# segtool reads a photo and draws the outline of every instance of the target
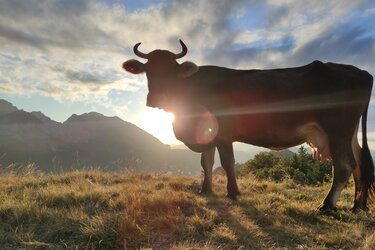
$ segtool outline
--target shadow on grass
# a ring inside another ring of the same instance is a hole
[[[206,201],[206,205],[191,204],[183,208],[183,213],[186,219],[195,216],[199,216],[205,221],[200,224],[190,222],[185,223],[194,226],[194,233],[189,235],[181,240],[189,240],[189,237],[193,237],[196,242],[206,243],[208,242],[215,246],[219,247],[219,249],[239,249],[245,247],[248,249],[264,249],[269,245],[264,243],[264,238],[255,230],[250,230],[240,219],[237,214],[233,213],[233,208],[238,203],[217,195],[211,194],[212,195],[202,196]],[[185,225],[183,231],[187,229]],[[210,214],[214,214],[211,217]]]
[[[358,248],[358,237],[365,237],[359,234],[353,226],[356,220],[350,212],[346,211],[339,211],[332,216],[320,215],[317,211],[309,209],[304,210],[302,208],[291,206],[286,206],[273,214],[262,211],[255,207],[251,200],[243,200],[237,203],[248,220],[254,221],[258,225],[260,230],[264,233],[269,244],[274,247],[291,249],[304,248],[320,248],[349,249]],[[264,239],[258,238],[254,238],[258,243],[264,241]],[[353,224],[348,224],[349,220]]]
[[[201,206],[197,205],[190,207],[190,211],[183,211],[184,215],[188,217],[194,213],[200,215],[204,214],[206,209],[217,213],[213,222],[209,223],[207,218],[207,224],[197,229],[196,235],[192,235],[200,242],[209,242],[224,249],[258,249],[281,248],[291,249],[316,247],[325,248],[340,248],[345,249],[358,248],[358,242],[349,234],[342,238],[342,233],[346,231],[350,232],[353,225],[346,222],[351,215],[344,211],[334,217],[321,215],[311,209],[304,211],[298,207],[286,206],[274,213],[258,209],[252,200],[241,199],[238,201],[233,201],[214,195],[205,197],[207,202],[205,206]]]

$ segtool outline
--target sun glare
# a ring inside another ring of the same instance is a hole
[[[143,129],[157,138],[162,142],[166,144],[179,144],[180,142],[175,138],[173,130],[172,124],[175,118],[174,113],[168,113],[162,110],[153,108],[147,108],[142,116],[141,128]]]
[[[170,112],[166,112],[165,115],[166,113],[166,118],[167,118],[169,122],[170,120],[170,124],[171,122],[172,124],[175,119],[175,115],[174,114]]]

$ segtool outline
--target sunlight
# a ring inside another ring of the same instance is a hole
[[[175,117],[173,113],[168,113],[162,110],[153,108],[147,108],[141,118],[140,127],[157,138],[162,142],[166,144],[180,144],[180,142],[175,138],[173,130],[172,123],[174,121]]]
[[[167,120],[169,120],[172,124],[175,119],[175,115],[174,114],[170,112],[166,112],[165,115],[166,113]]]

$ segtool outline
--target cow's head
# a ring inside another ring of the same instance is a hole
[[[146,73],[148,81],[148,86],[149,92],[147,96],[147,106],[162,108],[169,111],[171,105],[170,100],[175,94],[177,89],[180,88],[181,78],[185,78],[190,76],[198,71],[198,66],[191,62],[186,62],[179,64],[176,60],[186,55],[188,50],[185,44],[180,39],[180,43],[182,48],[182,52],[176,54],[166,50],[155,50],[147,54],[141,52],[137,49],[141,43],[136,44],[133,49],[136,55],[147,60],[147,62],[143,63],[135,59],[129,60],[123,63],[123,68],[127,71],[134,74]]]

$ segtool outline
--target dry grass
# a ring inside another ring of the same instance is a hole
[[[330,216],[317,215],[316,211],[330,186],[300,186],[290,181],[279,183],[259,181],[251,177],[238,179],[242,195],[237,203],[225,198],[225,176],[215,176],[215,195],[208,197],[198,195],[201,179],[147,174],[113,174],[91,171],[93,172],[76,172],[49,176],[40,174],[4,173],[0,176],[0,249],[184,249],[375,249],[375,213],[363,213],[353,214],[349,211],[352,201],[352,188],[345,189],[339,203],[340,211]]]

